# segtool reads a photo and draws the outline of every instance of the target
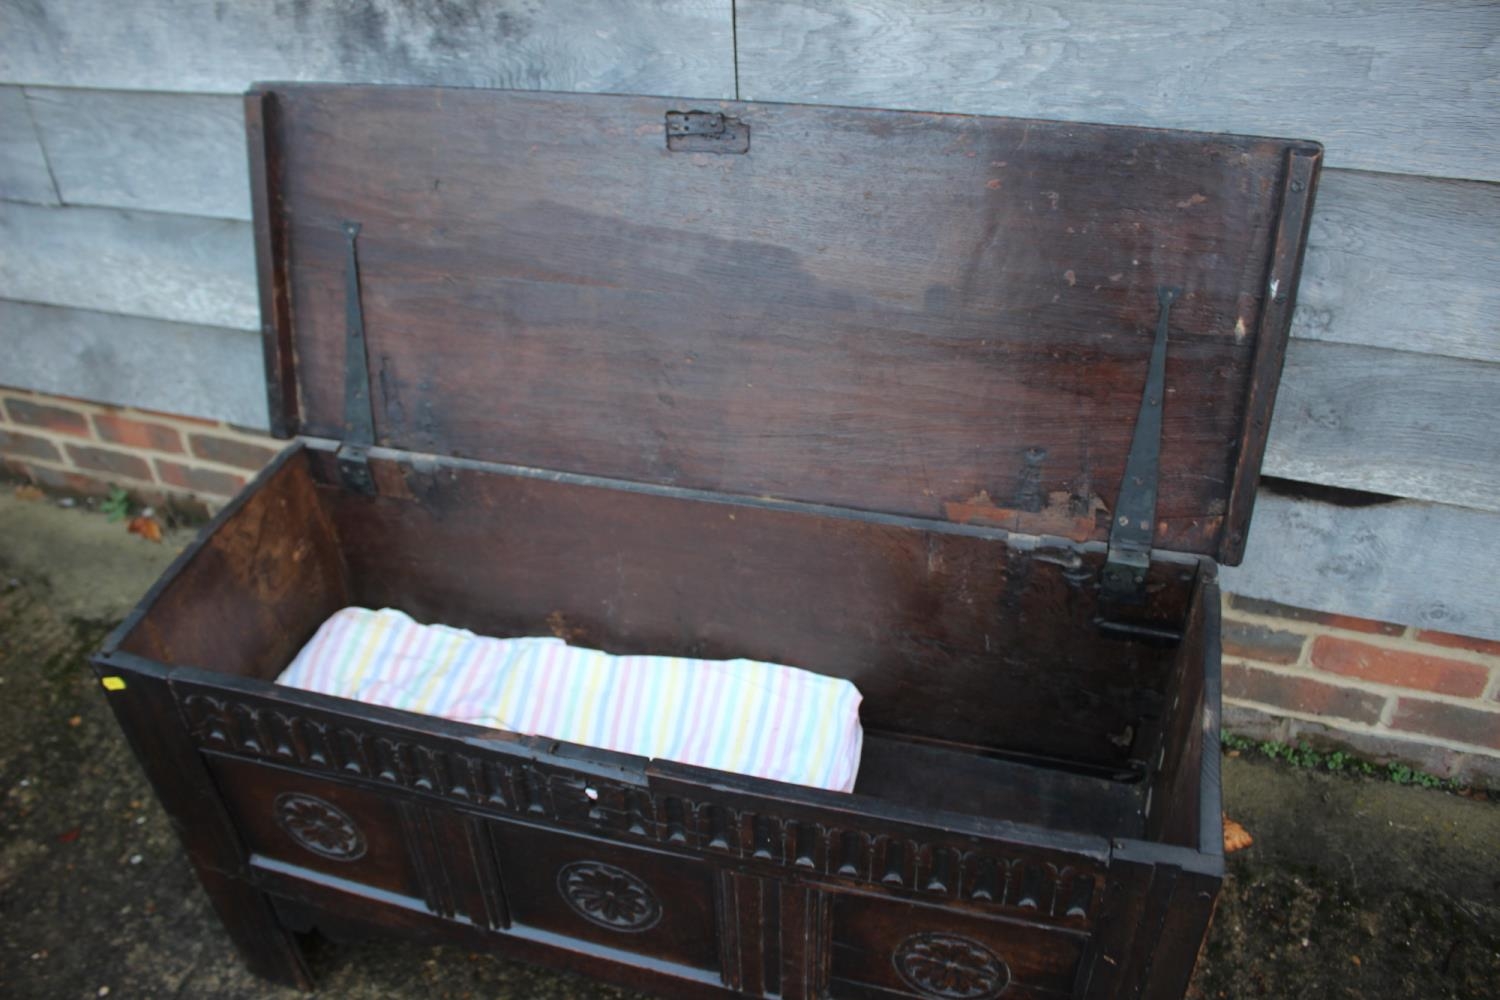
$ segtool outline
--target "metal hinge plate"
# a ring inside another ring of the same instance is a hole
[[[367,457],[367,450],[374,443],[373,408],[361,297],[360,276],[356,241],[361,228],[358,222],[346,221],[341,225],[346,238],[346,311],[344,441],[337,453],[337,463],[344,488],[365,495],[372,495],[376,492]]]
[[[1165,392],[1165,372],[1170,308],[1180,295],[1180,289],[1164,286],[1157,289],[1159,316],[1144,389],[1110,531],[1108,552],[1102,578],[1103,596],[1108,600],[1123,604],[1144,604],[1146,599],[1146,584],[1154,535],[1160,459],[1163,403]]]
[[[696,111],[668,111],[666,115],[666,142],[669,151],[700,152],[727,154],[747,153],[749,149],[750,131],[747,123],[718,112]]]

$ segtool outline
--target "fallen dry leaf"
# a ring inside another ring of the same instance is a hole
[[[1223,819],[1224,828],[1223,839],[1223,847],[1226,854],[1232,853],[1247,848],[1253,844],[1253,838],[1241,824],[1230,819],[1225,815]]]
[[[14,495],[19,499],[27,501],[38,501],[44,499],[44,492],[33,484],[20,484],[15,487],[14,491]]]
[[[71,727],[77,727],[81,725],[82,720],[80,715],[74,715],[68,719],[68,725]]]
[[[152,516],[138,516],[131,519],[128,524],[128,531],[133,534],[137,534],[149,541],[161,544],[163,536],[161,524]]]

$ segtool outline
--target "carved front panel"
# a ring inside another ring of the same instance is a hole
[[[278,826],[302,847],[323,857],[341,861],[354,861],[363,856],[366,849],[365,839],[359,827],[347,813],[319,797],[297,792],[285,792],[276,797],[272,812]]]
[[[488,846],[483,837],[474,838],[451,813],[283,769],[210,755],[207,762],[243,842],[252,856],[252,867],[270,867],[279,873],[315,881],[333,880],[346,891],[378,890],[371,898],[391,894],[405,905],[445,917],[466,916],[483,925],[503,926],[505,909],[498,897],[484,898],[483,887],[476,884],[473,856]]]
[[[836,997],[903,996],[933,1000],[992,1000],[999,997],[1030,996],[1039,990],[1067,994],[1074,990],[1087,939],[1084,935],[1003,920],[993,920],[893,899],[851,894],[831,894],[832,932],[831,994]]]
[[[1079,929],[1091,928],[1101,899],[1105,867],[1102,861],[1000,843],[984,843],[850,813],[828,817],[815,807],[777,801],[762,808],[745,796],[715,796],[695,786],[682,786],[683,794],[575,772],[538,754],[478,749],[426,734],[379,725],[349,714],[303,710],[179,683],[184,713],[196,739],[206,748],[270,761],[311,772],[342,776],[448,801],[495,816],[509,816],[637,845],[723,860],[775,877],[797,876],[860,885],[936,903],[956,901],[1038,922]]]
[[[654,851],[625,849],[607,842],[505,823],[490,823],[490,829],[501,859],[501,875],[513,926],[533,928],[698,969],[718,970],[720,962],[717,934],[719,916],[713,868],[695,860]]]

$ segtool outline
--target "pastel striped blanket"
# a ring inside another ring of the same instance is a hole
[[[791,667],[743,659],[719,661],[644,655],[617,656],[572,646],[557,638],[493,639],[444,625],[421,625],[399,610],[348,608],[331,616],[276,681],[284,685],[483,726],[831,790],[853,790],[863,741],[857,711],[862,697],[852,683]]]

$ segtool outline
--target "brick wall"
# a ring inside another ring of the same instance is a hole
[[[210,511],[222,505],[279,449],[280,443],[256,432],[213,421],[100,404],[0,387],[0,461],[11,476],[26,479],[46,487],[73,493],[100,495],[116,484],[146,503],[159,504],[172,500],[199,504]]]
[[[1286,606],[1226,595],[1223,620],[1225,728],[1244,735],[1346,748],[1375,761],[1405,763],[1442,776],[1491,787],[1500,786],[1500,643]],[[213,510],[231,496],[278,450],[279,443],[261,434],[221,423],[0,388],[0,458],[10,473],[56,489],[98,494],[117,484],[150,503],[191,498]]]
[[[1470,784],[1500,788],[1500,642],[1318,612],[1232,595],[1226,597],[1223,624],[1225,729],[1245,735],[1344,748],[1377,762],[1399,762]]]

